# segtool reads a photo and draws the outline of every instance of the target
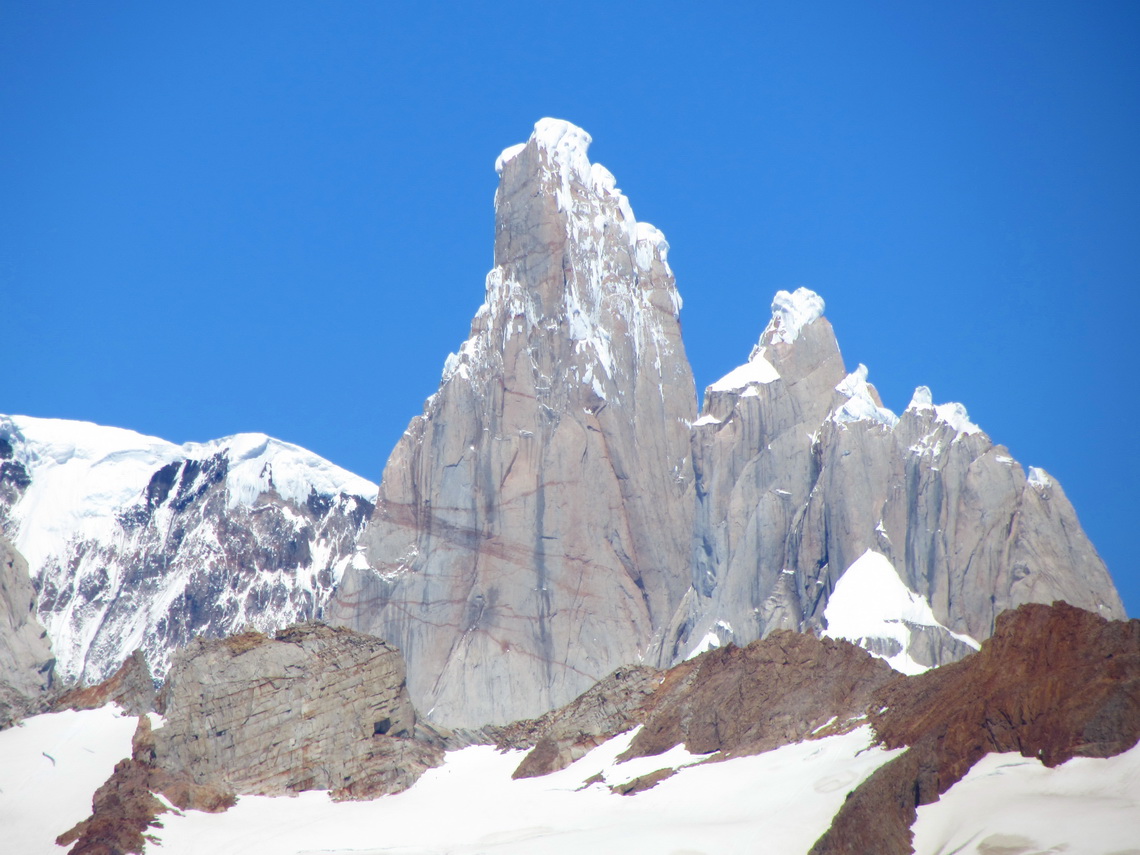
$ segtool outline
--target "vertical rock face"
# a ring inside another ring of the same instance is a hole
[[[884,408],[862,365],[847,375],[818,296],[804,289],[777,295],[772,320],[748,362],[708,388],[693,434],[699,508],[695,533],[693,587],[673,629],[670,648],[675,657],[730,641],[741,644],[780,628],[815,630],[857,641],[908,673],[962,657],[992,633],[997,614],[1024,603],[1063,600],[1108,618],[1123,618],[1124,610],[1105,567],[1085,535],[1060,487],[1040,469],[1025,470],[971,422],[961,404],[933,405],[929,390],[921,386],[901,417]]]
[[[410,692],[420,710],[449,725],[476,725],[534,716],[570,700],[619,665],[659,656],[660,628],[669,622],[688,586],[690,539],[694,513],[689,436],[696,395],[677,324],[680,302],[666,258],[667,245],[659,230],[637,221],[609,171],[587,160],[588,134],[564,121],[541,120],[528,142],[505,150],[496,165],[502,179],[496,197],[495,264],[468,339],[447,361],[439,390],[411,423],[387,463],[375,513],[363,537],[368,565],[349,568],[329,611],[333,621],[389,639],[408,660]]]
[[[57,674],[64,682],[98,683],[110,676],[140,647],[154,676],[164,677],[171,652],[199,635],[221,637],[250,626],[269,631],[318,615],[355,550],[357,537],[371,511],[375,486],[302,449],[260,434],[244,434],[208,443],[177,445],[130,431],[70,421],[0,416],[0,487],[0,525],[28,561],[28,569],[38,592],[38,612],[58,657]]]
[[[0,536],[0,728],[6,727],[35,707],[36,701],[51,687],[54,661],[44,628],[36,618],[34,589],[24,559],[4,537]]]

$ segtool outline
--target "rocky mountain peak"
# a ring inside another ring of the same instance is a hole
[[[776,294],[771,319],[748,362],[707,388],[701,416],[692,425],[698,504],[692,593],[675,628],[674,657],[732,641],[741,644],[783,628],[815,630],[851,639],[905,671],[916,671],[966,655],[991,633],[998,612],[1023,603],[1062,599],[1110,618],[1125,614],[1105,568],[1084,535],[1062,492],[1047,475],[1031,466],[1027,475],[1003,447],[994,445],[958,403],[935,404],[929,388],[920,386],[901,417],[884,406],[862,363],[848,373],[817,294],[803,289]],[[893,612],[871,619],[886,602]]]
[[[695,416],[693,380],[680,337],[680,300],[667,259],[668,246],[658,229],[639,223],[609,170],[588,161],[589,134],[566,122],[544,118],[527,141],[504,151],[495,164],[501,180],[495,199],[495,265],[486,278],[486,297],[459,352],[448,357],[440,386],[394,450],[385,470],[377,510],[363,540],[367,564],[347,573],[331,610],[332,619],[398,644],[409,661],[409,688],[418,705],[449,725],[475,725],[536,715],[575,696],[615,667],[647,657],[688,586],[688,542],[692,513],[689,426]]]
[[[680,352],[675,331],[681,304],[667,260],[668,245],[662,233],[650,224],[637,222],[629,202],[606,167],[589,162],[586,153],[591,138],[585,131],[563,120],[540,119],[528,141],[506,149],[495,163],[501,182],[495,198],[495,265],[486,278],[486,299],[475,316],[469,338],[445,363],[444,381],[456,376],[469,381],[482,364],[495,364],[511,338],[523,339],[527,353],[538,362],[557,355],[560,364],[568,364],[577,383],[601,401],[626,394],[628,386],[617,373],[621,367],[649,360],[659,372],[663,356]],[[684,375],[669,379],[684,382]]]

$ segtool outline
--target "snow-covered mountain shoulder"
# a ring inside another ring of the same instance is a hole
[[[62,679],[98,681],[110,675],[135,648],[144,647],[150,667],[162,675],[170,651],[200,633],[223,636],[249,624],[267,630],[316,616],[353,555],[357,533],[370,515],[378,487],[300,447],[255,432],[206,442],[177,444],[124,429],[85,422],[0,415],[0,526],[28,563],[39,594],[39,612],[58,658],[57,672]]]

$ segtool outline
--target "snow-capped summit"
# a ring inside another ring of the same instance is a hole
[[[0,516],[5,532],[26,560],[39,592],[39,617],[47,628],[57,657],[57,673],[65,680],[100,680],[113,672],[134,649],[142,647],[154,672],[163,674],[170,651],[200,633],[221,635],[249,624],[268,629],[317,614],[355,549],[355,535],[370,513],[377,486],[297,446],[257,433],[181,445],[127,430],[84,422],[0,415],[0,447],[4,452]]]

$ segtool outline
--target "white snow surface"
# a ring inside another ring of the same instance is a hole
[[[225,814],[163,815],[164,828],[156,831],[163,855],[273,855],[335,853],[406,855],[557,855],[586,852],[620,852],[626,855],[755,853],[760,840],[766,853],[805,853],[829,824],[848,792],[896,753],[871,746],[872,733],[866,725],[847,734],[785,746],[761,755],[691,766],[697,759],[679,747],[661,756],[616,764],[616,756],[630,743],[632,731],[604,743],[563,771],[537,778],[510,780],[524,752],[501,753],[484,745],[449,753],[444,766],[429,771],[407,792],[366,802],[331,802],[326,793],[308,792],[293,798],[244,797]],[[585,785],[584,781],[599,771],[610,785],[659,769],[679,767],[680,772],[651,789],[632,796],[615,795],[602,784]]]
[[[91,814],[93,794],[110,776],[117,762],[129,756],[137,718],[125,715],[114,705],[95,710],[58,712],[28,718],[18,725],[0,732],[0,850],[15,855],[59,855],[69,848],[55,846],[55,838]]]
[[[731,371],[709,386],[709,390],[719,392],[730,392],[739,391],[755,384],[766,384],[777,380],[780,376],[777,370],[765,357],[760,349],[754,349],[749,361]]]
[[[164,465],[180,460],[206,460],[223,451],[229,460],[226,482],[229,506],[252,506],[261,494],[272,488],[283,498],[302,505],[314,488],[319,494],[336,495],[343,492],[374,500],[379,487],[298,446],[257,433],[245,433],[203,443],[176,444],[129,430],[79,421],[0,415],[0,423],[24,441],[16,445],[16,460],[27,468],[32,482],[12,513],[17,529],[13,542],[29,564],[29,572],[35,577],[50,556],[64,554],[68,542],[75,539],[107,542],[115,533],[118,512],[142,498],[152,475]]]
[[[1140,745],[1112,758],[1074,758],[1052,770],[1036,760],[1014,753],[986,755],[937,802],[919,807],[913,830],[916,855],[1012,855],[1019,853],[1064,853],[1068,855],[1123,855],[1140,852]]]
[[[1030,466],[1028,469],[1028,483],[1033,487],[1039,490],[1043,490],[1051,485],[1052,481],[1047,472],[1042,468]]]
[[[771,306],[773,316],[768,329],[772,331],[772,341],[790,344],[798,338],[802,329],[822,316],[825,308],[824,300],[820,295],[809,289],[801,287],[792,292],[781,290],[776,293]]]
[[[907,651],[910,643],[910,630],[906,624],[945,628],[935,617],[927,600],[907,587],[887,557],[881,553],[870,549],[853,562],[837,581],[824,613],[827,629],[822,633],[825,637],[845,639],[866,648],[868,642],[877,639],[897,642],[901,647],[901,652],[883,659],[893,668],[905,674],[917,674],[929,669],[911,658]],[[977,641],[966,635],[950,633],[976,650],[980,647]]]

